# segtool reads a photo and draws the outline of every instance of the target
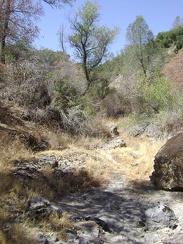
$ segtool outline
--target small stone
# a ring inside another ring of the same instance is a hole
[[[110,131],[112,136],[119,136],[119,133],[116,125],[111,125],[110,127]]]
[[[138,156],[137,154],[133,152],[131,155],[135,160]]]
[[[131,164],[132,167],[137,167],[139,164],[136,162],[132,163]]]

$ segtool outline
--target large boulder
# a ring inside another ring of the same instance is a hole
[[[151,178],[150,176],[151,181],[158,189],[171,190],[183,190],[183,133],[180,133],[168,140],[166,144],[162,147],[155,157],[154,164],[154,173],[153,171]]]

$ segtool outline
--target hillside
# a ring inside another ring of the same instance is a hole
[[[183,91],[183,49],[182,49],[180,50],[179,50],[178,54],[177,54],[173,57],[171,59],[168,63],[164,65],[163,70],[162,70],[164,74],[165,74],[167,78],[171,80],[174,85],[175,90],[178,90]]]

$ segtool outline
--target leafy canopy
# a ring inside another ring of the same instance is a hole
[[[161,32],[156,36],[156,40],[157,44],[164,48],[168,48],[172,46],[173,45],[175,45],[178,50],[182,48],[183,46],[183,26],[179,26],[176,28],[172,29],[169,31],[165,32]]]
[[[87,90],[91,83],[91,79],[90,74],[91,70],[98,66],[102,62],[103,58],[107,56],[109,43],[110,45],[118,32],[118,28],[110,29],[105,26],[101,26],[97,25],[100,16],[99,9],[98,5],[91,2],[87,1],[85,5],[83,5],[76,15],[74,20],[70,20],[71,28],[73,32],[69,37],[70,44],[75,50],[76,57],[81,61],[85,74],[87,82]]]
[[[143,72],[146,76],[148,66],[153,52],[154,46],[153,39],[154,37],[152,32],[149,28],[146,22],[142,16],[137,16],[134,22],[132,23],[128,26],[126,35],[127,43],[128,44],[126,49],[128,57],[131,57],[131,61],[135,63],[135,65],[142,69]]]

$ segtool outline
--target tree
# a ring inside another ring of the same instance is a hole
[[[150,63],[151,54],[153,53],[153,48],[154,44],[153,39],[154,37],[152,32],[149,28],[146,22],[142,16],[137,16],[135,21],[128,26],[126,35],[128,51],[129,49],[133,60],[138,63],[139,66],[142,70],[146,76],[148,64]]]
[[[177,16],[174,21],[172,25],[172,29],[174,29],[180,26],[183,27],[183,18],[182,18],[179,16]]]
[[[53,7],[60,7],[64,4],[70,4],[73,0],[34,0],[36,1],[28,0],[0,0],[0,61],[5,64],[5,59],[6,43],[14,43],[19,42],[26,43],[31,43],[36,36],[37,36],[39,32],[38,27],[35,23],[43,13],[43,6],[40,4],[43,2],[49,3],[48,4]]]
[[[169,31],[165,32],[161,32],[156,36],[156,40],[155,40],[157,44],[161,47],[166,48],[170,48],[168,47],[174,46],[176,47],[175,52],[183,47],[183,26],[179,26],[176,28],[172,29]]]
[[[0,0],[0,54],[1,62],[5,64],[5,52],[6,42],[12,43],[17,41],[20,40],[26,43],[28,43],[32,42],[34,38],[38,35],[38,27],[34,24],[34,20],[37,20],[42,13],[43,13],[42,8],[38,1],[37,3],[33,3],[33,1],[29,0]]]
[[[59,42],[61,49],[62,52],[65,53],[66,53],[65,42],[64,44],[65,32],[64,26],[63,23],[60,27],[60,29],[58,33]]]
[[[118,31],[117,28],[112,29],[102,26],[97,25],[100,16],[99,11],[99,7],[95,4],[88,1],[83,5],[76,15],[74,20],[70,20],[71,28],[73,32],[69,37],[69,41],[71,46],[75,49],[76,53],[76,57],[80,60],[83,68],[87,83],[86,89],[84,93],[86,93],[90,87],[92,82],[91,75],[91,71],[101,63],[103,59],[107,55],[108,49],[109,44],[111,44],[115,37]]]
[[[76,0],[43,0],[44,2],[48,4],[52,7],[62,7],[64,3],[65,4],[70,4],[74,1]]]

